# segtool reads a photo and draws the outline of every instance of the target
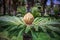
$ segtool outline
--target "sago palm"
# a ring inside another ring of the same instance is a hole
[[[30,35],[32,37],[32,40],[52,40],[53,38],[54,40],[57,40],[57,39],[54,39],[54,38],[56,38],[58,35],[56,33],[58,33],[59,34],[60,33],[60,19],[50,18],[49,16],[48,18],[44,18],[44,17],[37,17],[37,18],[35,18],[35,19],[33,18],[33,20],[31,19],[31,20],[28,17],[29,15],[27,16],[28,20],[27,19],[26,20],[23,17],[16,17],[16,16],[2,16],[0,17],[0,31],[3,34],[7,32],[7,37],[11,38],[11,40],[23,40],[23,36],[24,34]],[[29,24],[29,23],[32,20],[32,23]],[[25,22],[27,20],[28,23]],[[52,39],[50,39],[51,37]],[[31,17],[31,16],[30,16]],[[33,16],[32,16],[33,17]],[[30,20],[30,21],[29,20]],[[29,21],[29,22],[28,21]],[[57,25],[57,26],[56,26]]]

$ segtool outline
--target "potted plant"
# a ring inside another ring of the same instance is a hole
[[[0,27],[0,33],[1,31],[3,35],[5,31],[6,33],[7,31],[7,37],[11,38],[9,39],[12,40],[53,40],[51,39],[55,40],[53,39],[55,38],[60,35],[55,34],[60,32],[60,31],[59,27],[56,27],[54,26],[59,24],[60,26],[60,19],[56,20],[58,19],[47,17],[49,18],[39,17],[34,18],[32,14],[30,13],[28,13],[23,17],[9,16],[1,16],[0,19],[0,25],[1,29]],[[58,40],[57,38],[56,40]]]

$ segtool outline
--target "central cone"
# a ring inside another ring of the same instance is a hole
[[[29,12],[23,17],[25,18],[23,18],[25,23],[31,25],[29,24],[33,24],[31,23],[35,20],[34,19],[33,15]]]

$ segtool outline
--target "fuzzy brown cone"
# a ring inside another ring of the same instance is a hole
[[[34,17],[33,16],[30,12],[28,13],[23,17],[25,18],[23,18],[25,23],[30,25],[30,23],[31,25],[34,20]]]

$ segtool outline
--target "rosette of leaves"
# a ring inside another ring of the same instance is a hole
[[[3,35],[5,31],[6,33],[7,31],[7,37],[8,37],[12,40],[23,40],[23,34],[25,33],[30,35],[31,33],[32,37],[31,35],[32,39],[33,40],[53,40],[51,39],[55,40],[59,40],[60,36],[57,34],[60,34],[60,19],[51,18],[47,17],[49,18],[39,17],[35,18],[32,24],[30,25],[26,25],[23,20],[23,17],[18,18],[20,17],[10,16],[1,16],[0,19],[0,33],[1,31]]]

